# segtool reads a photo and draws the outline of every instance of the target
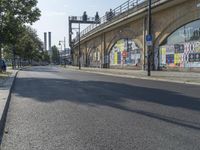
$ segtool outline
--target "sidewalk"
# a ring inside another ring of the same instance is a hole
[[[147,75],[147,71],[139,70],[134,70],[116,69],[111,69],[99,68],[95,68],[81,67],[81,71],[86,71],[86,72],[102,74],[106,75],[110,75],[120,77],[135,78],[139,79],[154,80],[172,82],[179,83],[192,84],[196,85],[200,85],[200,73],[188,72],[184,72],[166,71],[151,71],[151,75],[149,78]],[[78,70],[78,67],[72,66],[66,66],[66,69]]]
[[[1,75],[0,80],[0,142],[1,144],[1,140],[3,132],[4,125],[6,117],[7,112],[9,105],[11,91],[13,86],[14,80],[18,71],[16,70],[7,70],[8,74],[6,76],[5,74]]]

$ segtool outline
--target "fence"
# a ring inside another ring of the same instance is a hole
[[[115,18],[118,18],[119,16],[124,14],[125,13],[130,14],[128,13],[132,13],[129,11],[135,9],[136,11],[142,7],[140,6],[144,6],[144,4],[147,4],[147,0],[129,0],[127,1],[121,5],[114,9],[113,10],[111,9],[105,13],[106,14],[102,17],[98,19],[100,20],[96,20],[97,23],[96,24],[92,24],[90,25],[82,31],[81,30],[80,36],[81,38],[87,35],[96,29],[98,28],[96,27],[101,27],[115,20]],[[78,42],[78,36],[76,36],[73,40],[75,43]],[[77,18],[77,20],[81,20],[81,18]],[[94,17],[93,19],[95,19]]]

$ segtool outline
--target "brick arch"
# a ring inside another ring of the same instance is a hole
[[[98,47],[94,46],[92,48],[91,46],[88,50],[87,55],[89,59],[89,57],[90,55],[92,51],[93,51]]]
[[[90,62],[91,63],[90,57],[91,59],[91,53],[94,52],[99,51],[100,53],[100,48],[99,50],[98,46],[93,46],[95,47],[91,47],[88,52],[87,55],[87,66],[91,66]],[[95,67],[99,66],[100,64],[99,65],[97,64],[96,63]],[[94,66],[93,65],[93,67],[94,67]]]
[[[128,39],[126,38],[130,39],[134,39],[134,36],[135,38],[138,34],[138,32],[131,28],[126,28],[124,29],[123,29],[116,33],[113,37],[108,43],[109,43],[107,47],[106,48],[108,54],[109,54],[112,48],[116,43],[118,41],[122,39]],[[140,41],[139,40],[135,40],[136,44],[140,47],[142,48],[142,45]]]
[[[154,41],[154,46],[159,47],[167,37],[168,37],[174,32],[181,27],[193,21],[200,19],[200,9],[192,11],[188,11],[185,15],[184,13],[181,17],[177,18],[175,19],[177,20],[172,20],[172,22],[171,22],[165,27]]]
[[[95,42],[90,42],[87,47],[87,55],[89,55],[90,54],[92,49],[97,48],[99,47],[97,46],[101,45],[101,41],[100,43],[101,40],[98,38],[97,38],[93,41]]]
[[[90,45],[87,49],[86,54],[86,66],[90,65],[89,64],[89,60],[90,54],[92,50],[92,49],[95,47]]]

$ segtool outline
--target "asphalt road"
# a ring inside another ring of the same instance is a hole
[[[12,96],[2,143],[2,150],[200,150],[200,86],[151,81],[146,80],[132,79],[108,76],[69,70],[53,67],[35,67],[19,72]]]

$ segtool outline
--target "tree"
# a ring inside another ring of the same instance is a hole
[[[50,63],[50,56],[48,55],[48,51],[43,51],[42,57],[42,61],[48,63]]]
[[[52,62],[56,64],[60,63],[60,56],[58,48],[54,45],[52,48]]]
[[[10,59],[11,58],[7,56],[13,56],[14,55],[18,56],[21,65],[21,61],[28,61],[29,64],[31,64],[33,60],[39,62],[44,62],[44,61],[48,63],[49,62],[48,53],[43,51],[43,44],[39,38],[38,39],[37,33],[35,30],[28,26],[23,26],[23,29],[21,33],[15,41],[15,43],[13,46],[12,44],[5,46],[4,51],[6,57],[9,61]],[[13,63],[13,66],[15,66],[15,60]],[[13,51],[14,48],[14,53]]]
[[[24,24],[31,24],[36,21],[39,20],[40,14],[40,10],[36,7],[37,3],[37,0],[0,0],[0,45],[0,60],[1,58],[1,49],[3,45],[12,44],[14,48],[12,49],[15,50],[15,45],[17,42],[18,36],[23,32],[22,30],[24,26]],[[15,51],[14,54],[15,56]],[[0,68],[1,70],[1,65]]]
[[[33,60],[38,61],[42,61],[43,49],[42,43],[39,38],[38,39],[37,32],[35,30],[28,26],[27,25],[24,29],[24,31],[19,37],[17,40],[15,48],[16,50],[16,55],[17,55],[24,60],[28,60],[29,62],[30,65],[32,61]]]
[[[11,64],[13,58],[13,54],[11,50],[12,50],[12,46],[11,45],[7,45],[3,47],[3,53],[4,59],[5,59],[7,63]]]

